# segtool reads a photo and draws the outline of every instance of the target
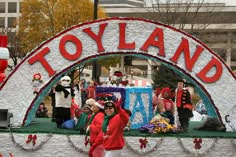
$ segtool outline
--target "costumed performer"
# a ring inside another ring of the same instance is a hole
[[[180,124],[181,125],[176,127],[180,127],[179,128],[180,133],[181,132],[188,132],[189,122],[191,117],[193,117],[192,108],[193,110],[193,105],[192,105],[190,92],[185,87],[185,80],[177,80],[177,84],[176,95],[175,101],[177,109],[178,115],[178,119]]]
[[[56,105],[55,103],[56,111],[56,118],[57,128],[61,128],[61,124],[66,121],[69,120],[70,120],[71,116],[70,111],[72,101],[72,97],[74,97],[74,91],[70,84],[71,82],[71,78],[68,76],[63,76],[61,79],[60,85],[59,83],[55,88],[55,93]]]
[[[170,88],[166,87],[162,89],[161,93],[161,97],[159,98],[160,100],[158,101],[162,104],[160,105],[163,106],[163,114],[167,116],[166,117],[170,120],[169,122],[172,126],[174,123],[174,115],[175,107],[173,101],[171,99],[172,94]]]
[[[110,101],[105,103],[105,115],[104,120],[102,126],[102,130],[99,134],[98,138],[96,140],[92,145],[89,152],[89,157],[93,157],[93,150],[102,143],[105,149],[105,157],[120,157],[122,152],[122,150],[125,144],[124,137],[123,138],[124,129],[129,121],[129,117],[125,110],[122,109],[120,105],[121,104],[120,102],[116,104],[114,102]]]
[[[90,138],[89,141],[91,146],[92,146],[97,139],[98,135],[99,134],[101,130],[104,117],[104,102],[103,100],[99,100],[96,102],[95,100],[91,107],[91,109],[93,113],[88,124],[88,126],[86,130],[86,134],[85,143],[88,141],[87,137],[89,134]],[[93,157],[103,157],[104,155],[104,148],[102,144],[98,144],[100,145],[97,145],[96,149],[93,149]],[[92,102],[91,99],[90,102]],[[91,149],[91,147],[89,148]]]

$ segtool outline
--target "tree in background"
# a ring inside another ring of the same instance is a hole
[[[22,50],[25,54],[29,52],[34,48],[44,41],[60,32],[65,29],[78,24],[86,21],[93,20],[93,3],[89,0],[30,0],[24,0],[22,3],[22,8],[21,12],[22,16],[20,17],[19,24],[19,29],[18,36],[20,36],[20,42]],[[104,12],[101,8],[98,8],[98,17],[101,18],[107,17]]]
[[[152,76],[153,84],[153,89],[166,87],[170,87],[170,89],[175,89],[176,87],[176,85],[177,79],[181,79],[181,76],[179,75],[173,70],[169,68],[165,65],[161,64],[158,69],[155,69]]]
[[[183,30],[194,36],[198,38],[202,37],[202,34],[204,34],[206,29],[210,24],[209,20],[213,15],[214,10],[218,7],[213,7],[205,0],[152,0],[148,5],[150,6],[146,14],[146,17],[153,20],[158,21],[163,23],[174,27],[178,29]],[[166,65],[161,65],[158,69],[153,70],[153,74],[152,78],[154,83],[153,84],[154,89],[157,87],[163,87],[167,86],[174,89],[175,85],[176,79],[182,78],[172,70],[165,66]],[[203,40],[205,39],[200,39]]]
[[[94,6],[92,0],[23,0],[22,5],[21,15],[19,22],[19,31],[17,35],[20,39],[20,44],[22,52],[25,54],[32,51],[32,49],[38,46],[42,42],[47,40],[58,33],[66,29],[83,22],[90,21],[94,19]],[[98,8],[98,18],[105,18],[106,16],[104,11],[102,8]],[[78,75],[73,75],[77,72],[72,71],[68,74],[71,75],[72,83],[74,79],[80,76]],[[79,75],[87,64],[85,65],[79,65],[78,69]]]

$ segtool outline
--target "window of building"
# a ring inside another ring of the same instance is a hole
[[[8,26],[9,28],[13,28],[16,27],[16,17],[8,17]]]
[[[15,2],[9,2],[8,5],[8,13],[16,13],[17,11],[17,3]]]
[[[0,2],[0,13],[5,13],[5,2]]]
[[[5,18],[4,17],[0,17],[0,28],[5,28]]]

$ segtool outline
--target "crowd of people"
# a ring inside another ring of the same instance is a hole
[[[125,144],[123,135],[124,131],[130,130],[131,124],[128,118],[132,115],[131,111],[122,108],[121,105],[123,100],[117,98],[111,93],[100,96],[96,95],[96,89],[97,83],[93,81],[88,82],[84,79],[80,80],[80,82],[73,87],[71,87],[71,78],[65,75],[49,94],[52,99],[52,121],[57,123],[57,128],[68,129],[74,129],[87,136],[85,143],[90,144],[89,157],[103,157],[105,153],[105,157],[121,156],[121,152]],[[168,125],[178,128],[177,132],[188,132],[189,121],[193,114],[192,112],[193,108],[189,91],[185,87],[185,80],[177,80],[177,89],[173,92],[169,87],[161,88],[163,89],[157,88],[152,100],[154,117],[152,121],[153,123],[157,118],[164,117],[167,121]],[[47,110],[43,103],[41,103],[36,113],[36,117],[47,117]]]

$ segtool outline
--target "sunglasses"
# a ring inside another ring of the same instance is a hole
[[[109,110],[113,109],[113,107],[107,107],[103,110]]]
[[[70,82],[70,80],[61,80],[64,82]]]

